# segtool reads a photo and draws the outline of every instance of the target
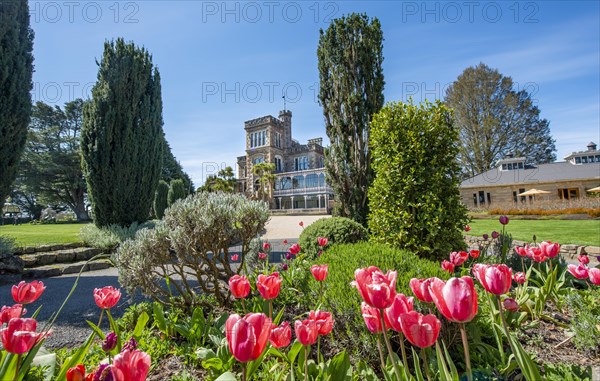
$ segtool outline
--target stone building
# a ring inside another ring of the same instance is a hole
[[[275,179],[269,202],[271,209],[289,212],[327,211],[333,198],[333,191],[326,181],[324,163],[324,151],[322,138],[316,138],[308,140],[307,144],[301,144],[292,137],[292,112],[288,110],[282,110],[277,118],[269,115],[246,121],[244,125],[246,136],[246,155],[237,158],[238,190],[250,197],[257,197],[259,186],[258,180],[252,172],[253,165],[264,162],[273,163],[275,167]]]
[[[534,165],[528,164],[525,157],[513,157],[509,155],[497,162],[494,168],[463,181],[460,186],[461,199],[468,208],[486,208],[494,204],[502,204],[533,201],[535,196],[519,196],[519,194],[533,188],[551,193],[539,195],[537,199],[548,200],[570,200],[592,196],[586,191],[600,185],[600,152],[594,142],[587,145],[587,151],[574,152],[564,158],[564,162]]]

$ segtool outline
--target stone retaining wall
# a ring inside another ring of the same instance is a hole
[[[575,258],[579,255],[584,253],[595,257],[600,255],[600,247],[595,246],[591,246],[569,244],[561,245],[560,254],[571,259]],[[480,236],[475,236],[465,235],[465,241],[469,247],[479,247],[484,246],[488,244],[490,240],[486,243],[486,241]],[[513,240],[512,245],[513,249],[516,246],[522,246],[528,243],[528,242],[516,240]]]

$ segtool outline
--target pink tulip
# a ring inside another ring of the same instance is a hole
[[[234,314],[229,317],[226,322],[226,337],[230,351],[237,360],[244,363],[258,359],[264,350],[270,337],[272,326],[272,320],[262,313],[249,313],[242,318],[239,314]]]
[[[270,243],[266,242],[264,242],[263,245],[263,250],[268,251],[271,247]]]
[[[539,244],[540,248],[546,257],[550,258],[554,258],[555,257],[559,254],[560,250],[560,245],[557,243],[553,243],[549,241],[544,241]]]
[[[100,289],[98,288],[94,289],[94,296],[95,302],[99,308],[105,309],[109,309],[113,307],[117,304],[121,297],[121,293],[119,289],[116,289],[112,286],[106,286]]]
[[[588,270],[589,280],[595,285],[600,285],[600,269],[596,268],[592,268]]]
[[[575,278],[580,279],[584,279],[588,278],[589,272],[589,270],[587,266],[581,264],[579,265],[569,264],[567,269],[569,273],[571,273]]]
[[[329,265],[326,264],[322,265],[314,265],[310,267],[310,270],[313,276],[316,281],[324,281],[326,278],[328,274],[328,266]]]
[[[278,348],[286,347],[290,344],[291,338],[291,328],[289,322],[285,321],[279,326],[272,324],[271,335],[270,333],[269,341],[273,347]]]
[[[388,271],[385,275],[378,267],[371,266],[363,269],[357,269],[355,272],[355,280],[351,284],[358,289],[364,301],[375,308],[384,309],[392,305],[396,292],[396,285],[397,271]]]
[[[233,261],[237,261],[239,259],[239,255],[238,254],[234,254],[231,256],[231,260]]]
[[[273,299],[277,297],[280,291],[280,287],[282,280],[279,276],[279,272],[275,272],[267,276],[261,273],[257,278],[256,285],[259,292],[264,299],[267,300]]]
[[[477,313],[477,295],[472,278],[466,276],[459,278],[451,278],[446,282],[438,278],[433,278],[430,287],[430,292],[434,302],[439,311],[449,320],[458,323],[471,321]]]
[[[450,262],[455,266],[459,266],[461,265],[468,259],[469,255],[468,253],[464,251],[459,251],[461,252],[452,252],[450,255]]]
[[[524,284],[526,280],[526,274],[523,272],[518,272],[514,274],[513,279],[516,283],[520,284]]]
[[[258,252],[258,259],[262,260],[266,260],[267,256],[267,254],[262,252]]]
[[[446,271],[450,273],[450,274],[454,273],[455,269],[455,265],[453,263],[446,260],[443,260],[441,264],[441,268]]]
[[[249,295],[250,289],[250,283],[246,277],[238,275],[233,275],[229,280],[229,287],[232,295],[236,298],[244,298]]]
[[[133,350],[125,350],[114,357],[112,367],[112,372],[114,377],[114,381],[145,381],[151,365],[151,359],[148,354],[137,349]]]
[[[579,254],[578,259],[579,263],[583,265],[588,265],[590,260],[588,256],[584,254],[580,255]]]
[[[384,318],[386,329],[391,329],[397,332],[402,332],[402,329],[398,320],[401,315],[408,312],[413,311],[414,307],[414,297],[407,297],[403,294],[396,294],[393,304],[384,311]]]
[[[317,339],[319,331],[317,324],[314,320],[307,319],[305,320],[295,320],[295,332],[297,340],[303,345],[311,345],[315,343]]]
[[[326,246],[328,243],[328,238],[322,237],[318,237],[317,241],[319,246],[322,247]]]
[[[526,257],[527,255],[527,246],[516,246],[515,248],[515,252],[520,256],[522,257]]]
[[[507,310],[512,312],[517,311],[520,309],[519,304],[512,298],[505,298],[503,302],[503,307]]]
[[[501,295],[507,293],[510,288],[512,281],[512,269],[504,264],[495,265],[475,264],[473,267],[473,273],[476,278],[488,292],[497,295]]]
[[[17,354],[22,354],[27,352],[32,349],[32,348],[40,338],[40,334],[36,333],[37,324],[36,320],[28,318],[13,318],[8,323],[7,327],[0,330],[0,337],[5,350],[10,353]]]
[[[8,323],[11,319],[16,318],[20,318],[26,314],[27,310],[23,308],[23,304],[16,304],[12,306],[3,306],[0,310],[0,326],[3,324]]]
[[[301,250],[300,246],[296,243],[290,246],[289,251],[291,254],[295,255],[299,254]]]
[[[402,328],[402,331],[407,339],[414,345],[420,348],[426,348],[432,346],[438,338],[441,327],[441,322],[436,316],[431,314],[427,315],[423,315],[415,311],[411,311],[400,315],[399,322]]]
[[[317,310],[316,312],[311,310],[308,319],[316,322],[317,326],[318,334],[323,336],[329,334],[333,328],[334,324],[332,314],[329,312]]]
[[[41,295],[44,291],[46,287],[44,286],[43,282],[35,280],[29,283],[22,281],[17,285],[13,285],[11,290],[12,296],[16,303],[23,304],[29,304],[37,300]]]
[[[429,286],[433,278],[423,279],[412,278],[409,283],[411,289],[414,294],[420,301],[428,303],[433,301],[432,297],[429,291]]]
[[[376,334],[382,332],[382,329],[380,315],[380,310],[370,306],[366,302],[361,302],[361,310],[363,318],[368,329],[372,333]]]

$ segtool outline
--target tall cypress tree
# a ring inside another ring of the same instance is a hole
[[[34,33],[30,27],[29,9],[27,0],[0,1],[0,212],[16,175],[19,161],[25,145],[31,112],[31,96],[30,92],[32,88],[33,58],[32,54]]]
[[[326,167],[328,183],[332,186],[337,201],[336,214],[354,219],[365,225],[368,213],[367,192],[372,179],[371,158],[369,150],[369,126],[372,115],[379,111],[383,105],[384,78],[382,68],[383,33],[377,17],[371,20],[365,15],[352,14],[349,16],[334,20],[326,31],[321,30],[317,54],[320,77],[320,88],[319,99],[323,109],[327,134],[331,142],[327,155]]]
[[[82,132],[82,164],[87,183],[89,197],[91,201],[94,221],[97,226],[116,224],[127,226],[134,222],[143,222],[149,218],[162,166],[163,132],[161,89],[159,71],[152,65],[151,55],[143,48],[136,47],[133,43],[125,43],[122,38],[115,41],[105,43],[103,57],[99,65],[98,79],[92,90],[92,99],[84,107],[84,122]]]
[[[165,210],[167,209],[168,205],[169,184],[165,180],[160,180],[156,192],[154,202],[154,214],[156,218],[161,219],[164,217]]]

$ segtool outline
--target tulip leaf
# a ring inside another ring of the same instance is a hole
[[[60,371],[56,379],[58,380],[62,380],[66,379],[66,374],[68,370],[72,367],[76,366],[77,364],[82,363],[91,345],[96,334],[94,330],[90,335],[86,341],[83,346],[82,346],[71,356],[67,358],[60,369]]]
[[[328,369],[328,372],[331,376],[330,381],[345,381],[347,377],[347,373],[351,366],[349,356],[345,350],[336,355],[330,362]]]
[[[159,330],[165,334],[166,335],[170,335],[170,334],[167,330],[167,323],[164,315],[164,311],[162,305],[154,301],[153,305],[153,309],[154,319],[155,323]]]
[[[115,322],[110,312],[110,309],[106,309],[106,312],[109,319],[111,329],[115,334],[117,337],[117,344],[115,348],[116,353],[117,353],[121,352],[122,346],[122,339],[119,328],[118,324]]]
[[[144,311],[139,317],[133,332],[133,335],[138,341],[141,336],[149,320],[149,318],[148,314]]]
[[[288,358],[291,365],[293,365],[298,355],[303,348],[303,346],[300,342],[296,341],[295,341],[288,353]]]
[[[424,381],[424,378],[420,368],[420,362],[419,357],[417,353],[414,348],[410,348],[412,349],[414,365],[415,370],[415,374],[417,381]],[[428,365],[427,363],[423,364],[427,367]]]
[[[234,374],[228,371],[220,375],[215,381],[237,381],[237,379]]]
[[[103,332],[97,325],[92,322],[88,320],[86,320],[87,323],[98,336],[101,340],[105,340],[105,336]]]

